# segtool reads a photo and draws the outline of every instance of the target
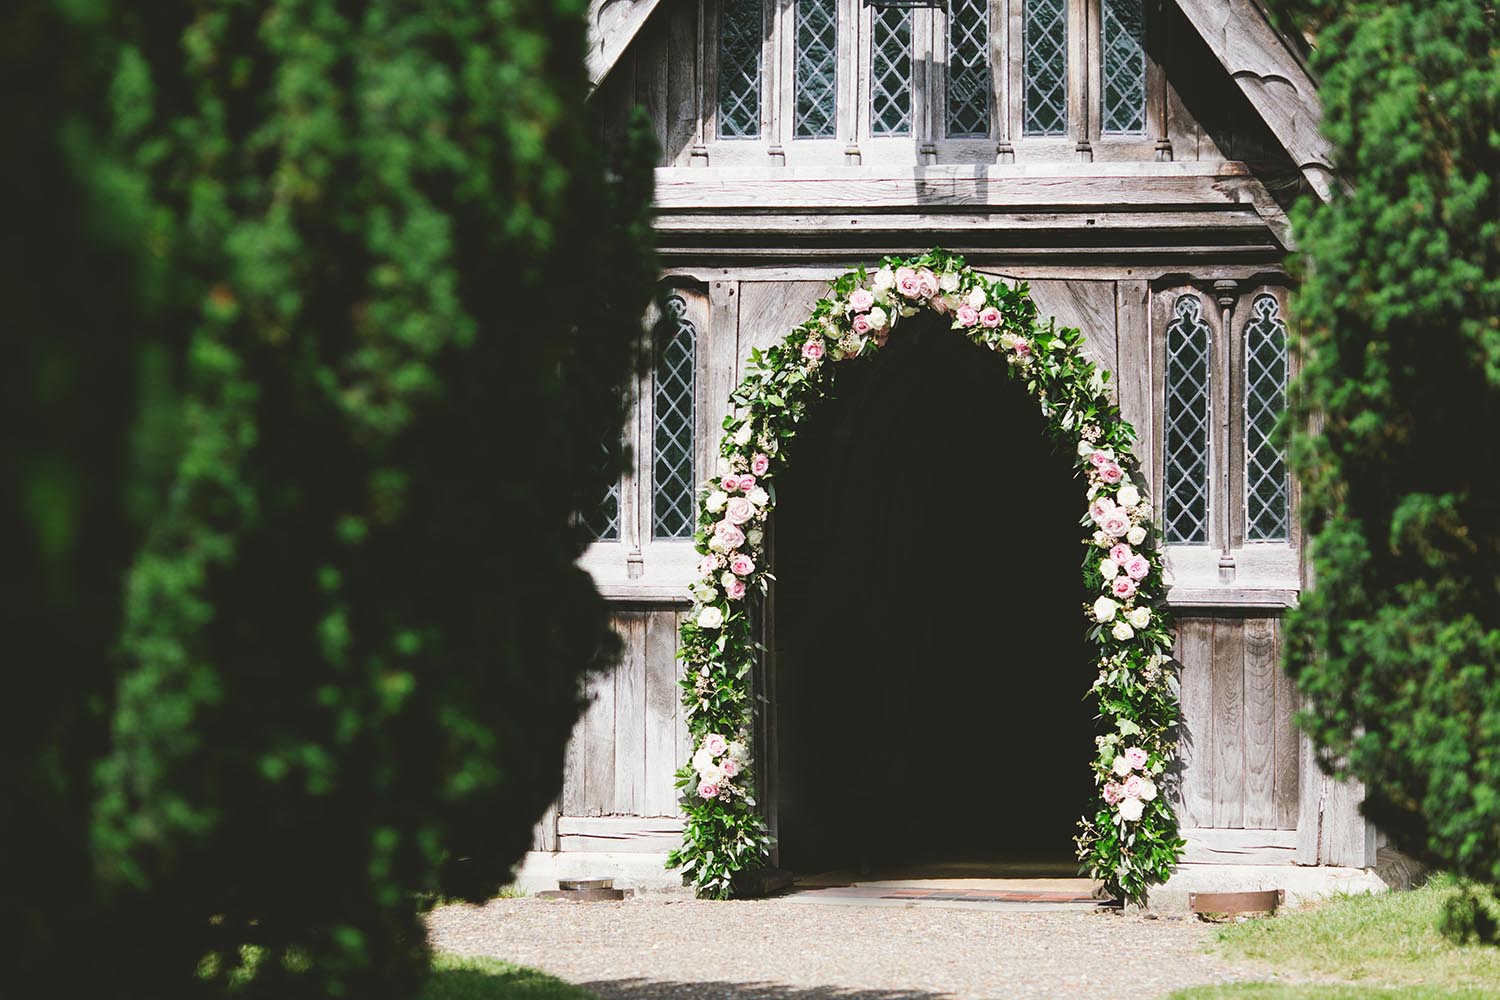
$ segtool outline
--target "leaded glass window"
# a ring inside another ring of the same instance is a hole
[[[1143,0],[1102,0],[1101,42],[1102,46],[1102,130],[1103,134],[1140,135],[1145,133],[1146,82],[1145,35]]]
[[[873,136],[905,136],[911,133],[913,67],[912,50],[912,10],[886,7],[872,9],[871,64],[871,132]]]
[[[834,137],[836,133],[837,45],[838,23],[837,0],[797,0],[795,25],[796,31],[795,76],[796,96],[795,135],[800,138],[821,138]]]
[[[583,518],[584,524],[593,538],[600,541],[618,541],[620,537],[620,484],[617,477],[608,487],[598,505],[595,509],[586,513]],[[612,468],[613,458],[608,447],[600,443],[595,468],[601,475]]]
[[[1255,299],[1244,331],[1246,358],[1246,538],[1251,541],[1283,541],[1288,538],[1289,518],[1289,484],[1284,453],[1274,440],[1273,432],[1285,409],[1288,366],[1286,326],[1282,318],[1278,299],[1265,293]]]
[[[1166,541],[1184,543],[1208,543],[1209,507],[1209,460],[1210,440],[1209,359],[1211,331],[1203,315],[1203,303],[1197,294],[1184,293],[1175,300],[1172,319],[1166,330],[1165,477],[1162,511]]]
[[[720,138],[756,138],[760,136],[763,21],[762,0],[721,0],[719,24],[718,85],[718,134]]]
[[[989,0],[951,0],[948,15],[948,68],[946,80],[947,133],[949,137],[988,137],[990,130],[991,69],[989,59]]]
[[[1067,0],[1025,0],[1024,19],[1024,87],[1023,131],[1027,135],[1043,136],[1066,135],[1067,128]]]
[[[696,328],[685,318],[686,304],[681,296],[669,297],[657,334],[658,351],[653,376],[653,452],[652,501],[654,538],[689,538],[693,531],[695,469],[693,458],[694,449],[696,346]]]

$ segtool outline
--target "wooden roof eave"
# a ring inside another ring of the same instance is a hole
[[[587,62],[591,83],[597,87],[605,78],[629,46],[661,0],[590,0],[588,15],[588,40]]]

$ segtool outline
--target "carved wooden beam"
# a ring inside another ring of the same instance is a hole
[[[1321,110],[1315,82],[1267,18],[1262,8],[1252,0],[1175,0],[1181,10],[1206,43],[1321,198],[1327,201],[1335,181],[1329,144],[1320,132]]]
[[[589,41],[587,59],[591,82],[596,86],[607,76],[661,0],[591,0],[588,14],[589,22]]]

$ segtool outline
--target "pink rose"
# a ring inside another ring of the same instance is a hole
[[[1111,459],[1100,451],[1095,451],[1090,453],[1089,460],[1096,469],[1101,469],[1112,461]]]
[[[896,273],[896,287],[903,296],[910,299],[918,298],[922,293],[922,287],[921,282],[915,270],[909,267],[900,267]]]
[[[1109,462],[1099,470],[1100,477],[1105,483],[1112,484],[1119,483],[1123,476],[1122,468],[1116,462]]]
[[[856,333],[862,336],[868,334],[872,328],[868,315],[864,313],[859,313],[853,317],[851,323],[853,328]]]
[[[728,501],[725,510],[725,519],[734,526],[746,524],[754,515],[754,507],[746,497],[734,497]],[[739,548],[738,543],[730,548]]]
[[[719,568],[715,556],[711,555],[706,555],[700,562],[698,570],[700,576],[708,577],[715,573]]]
[[[973,327],[979,320],[979,313],[971,306],[966,303],[959,306],[955,313],[955,317],[958,323],[964,327]]]
[[[1147,751],[1139,747],[1129,747],[1124,752],[1124,756],[1132,768],[1137,769],[1144,768],[1148,761],[1149,757]]]
[[[1089,510],[1090,516],[1096,523],[1100,523],[1110,514],[1116,511],[1116,505],[1109,497],[1100,497],[1091,503]]]
[[[1118,564],[1122,566],[1131,559],[1133,554],[1129,546],[1124,543],[1118,543],[1111,548],[1109,554],[1109,558]]]
[[[1144,579],[1149,573],[1150,565],[1147,559],[1140,555],[1136,555],[1122,565],[1130,578],[1137,581]]]
[[[744,532],[727,518],[716,525],[714,533],[721,546],[726,550],[733,550],[741,547],[745,542]],[[745,502],[748,507],[748,501]]]
[[[727,475],[721,479],[721,489],[726,493],[732,493],[738,491],[739,478],[735,475]]]
[[[756,479],[754,475],[750,474],[746,474],[738,477],[738,486],[740,491],[748,494],[756,485]]]
[[[756,476],[763,476],[769,471],[769,458],[763,454],[757,454],[752,458],[750,467],[752,473]]]
[[[982,325],[988,328],[995,328],[1001,325],[1001,314],[997,308],[992,306],[986,308],[979,313],[979,320]]]
[[[722,735],[715,733],[710,733],[705,737],[704,746],[712,756],[716,757],[722,755],[727,749],[727,741]]]
[[[697,790],[700,798],[707,799],[712,799],[717,797],[720,790],[718,784],[707,782],[701,782]]]
[[[948,305],[944,298],[940,295],[934,295],[929,299],[928,304],[933,311],[939,314],[946,314],[948,310]]]
[[[736,578],[724,586],[725,596],[731,600],[739,600],[743,598],[747,591],[746,585],[743,580]]]
[[[1122,600],[1131,598],[1136,592],[1136,583],[1127,576],[1118,576],[1113,580],[1112,587],[1112,591],[1115,597]]]
[[[739,576],[747,576],[754,571],[755,565],[752,559],[744,553],[739,553],[730,561],[730,568],[732,572]]]
[[[826,349],[824,344],[821,338],[811,338],[804,343],[801,353],[803,358],[810,361],[820,361],[824,356]]]
[[[732,758],[728,758],[722,762],[721,769],[726,777],[732,778],[737,776],[739,772],[739,763]]]
[[[931,299],[939,293],[939,282],[937,276],[929,269],[923,268],[918,272],[917,276],[922,297]]]
[[[1131,775],[1124,783],[1123,790],[1126,797],[1139,799],[1142,785],[1142,778],[1138,775]]]
[[[1128,531],[1130,527],[1130,522],[1127,516],[1116,507],[1108,513],[1100,523],[1100,527],[1108,536],[1116,538],[1123,537]]]
[[[1106,803],[1112,806],[1118,803],[1123,796],[1123,788],[1117,783],[1112,781],[1106,783],[1103,789],[1103,796]]]
[[[1016,342],[1014,350],[1019,357],[1026,358],[1031,352],[1031,346],[1028,340],[1021,339]]]
[[[873,293],[869,289],[859,288],[852,293],[849,301],[851,306],[855,311],[860,312],[868,311],[874,304],[875,300]]]

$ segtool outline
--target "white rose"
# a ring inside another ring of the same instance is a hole
[[[1126,777],[1131,773],[1132,769],[1128,760],[1123,756],[1116,756],[1113,762],[1112,767],[1113,772],[1120,777]]]
[[[980,310],[986,305],[986,292],[982,286],[976,285],[970,292],[967,297],[967,302],[973,309]]]
[[[700,628],[709,629],[717,629],[723,626],[724,617],[720,608],[714,605],[710,605],[703,608],[698,615],[697,623]]]
[[[708,543],[708,548],[712,551],[722,553],[727,553],[731,547],[723,541],[722,537],[716,532],[710,536]]]
[[[755,527],[746,533],[746,537],[748,545],[756,549],[761,548],[764,540],[764,530]]]
[[[1103,623],[1111,621],[1114,617],[1119,607],[1116,601],[1108,597],[1101,596],[1094,602],[1093,613],[1096,621]]]
[[[745,744],[739,741],[729,741],[727,748],[727,756],[743,762],[748,756],[748,749]]]
[[[734,433],[733,438],[734,443],[740,446],[748,445],[752,438],[753,434],[749,421],[745,421]]]
[[[709,584],[704,582],[695,583],[690,589],[692,594],[700,603],[710,604],[718,597],[716,588]]]
[[[1142,778],[1139,788],[1140,795],[1140,799],[1144,801],[1151,801],[1155,799],[1158,793],[1157,788],[1152,780],[1148,778]]]
[[[701,773],[714,766],[713,756],[706,747],[702,747],[695,752],[692,758],[692,766],[695,771]]]
[[[720,576],[720,584],[726,588],[729,588],[737,582],[738,578],[731,570],[727,570]]]
[[[1131,527],[1128,531],[1126,537],[1130,545],[1134,546],[1138,546],[1143,543],[1146,537],[1146,530],[1141,526],[1137,525]]]
[[[881,267],[875,274],[873,280],[873,289],[877,292],[881,292],[888,291],[894,287],[895,281],[895,276],[893,271],[888,267]]]
[[[710,494],[705,503],[706,509],[712,513],[717,513],[723,510],[727,503],[728,497],[726,493],[721,490],[716,490]]]
[[[1093,541],[1095,545],[1105,548],[1111,547],[1113,543],[1109,536],[1101,530],[1096,530],[1093,534]]]
[[[1133,638],[1135,633],[1128,621],[1120,620],[1114,626],[1112,630],[1112,634],[1114,638],[1120,641],[1127,641]]]
[[[899,314],[904,318],[908,318],[915,315],[918,311],[918,307],[914,305],[906,305],[904,304],[899,307]]]
[[[1092,443],[1086,440],[1080,440],[1077,446],[1077,454],[1081,457],[1087,458],[1094,450]]]
[[[955,271],[944,271],[939,278],[939,284],[940,290],[946,293],[956,292],[959,288],[960,278],[959,273]]]
[[[1151,618],[1151,610],[1146,607],[1137,607],[1129,612],[1127,616],[1132,626],[1137,629],[1144,629],[1150,624]]]
[[[723,783],[725,776],[721,767],[716,765],[711,765],[705,768],[697,768],[701,781],[712,784],[719,785]]]
[[[1121,505],[1127,507],[1134,507],[1139,503],[1141,498],[1139,492],[1136,487],[1127,484],[1120,489],[1117,494],[1117,502]]]
[[[1099,567],[1101,573],[1105,580],[1111,580],[1119,573],[1119,566],[1111,559],[1105,559],[1100,562]]]
[[[1141,800],[1127,797],[1121,800],[1117,807],[1120,817],[1128,822],[1136,822],[1142,817],[1144,806]]]
[[[759,486],[753,488],[746,496],[750,503],[758,508],[763,507],[767,503],[769,498],[767,492]]]
[[[889,323],[889,314],[882,308],[877,306],[872,308],[867,314],[872,329],[877,330],[885,329]]]

